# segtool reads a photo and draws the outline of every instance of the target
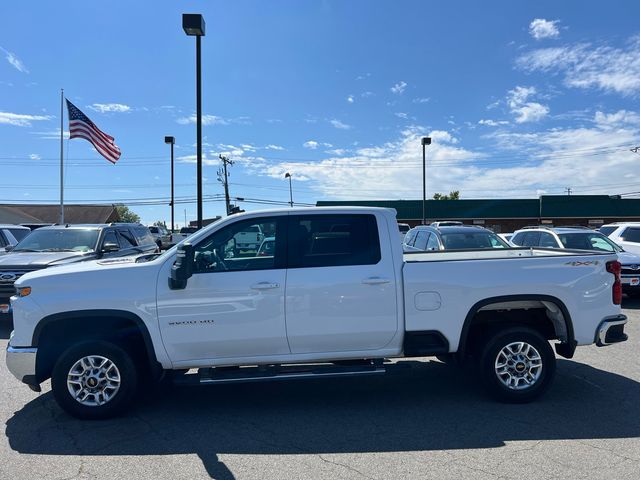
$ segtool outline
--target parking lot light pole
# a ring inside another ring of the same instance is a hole
[[[293,208],[292,188],[292,176],[288,171],[285,175],[286,176],[284,177],[289,179],[290,195],[290,207]]]
[[[182,19],[183,28],[187,36],[196,36],[196,105],[197,155],[197,229],[202,228],[203,210],[202,171],[202,125],[201,92],[201,37],[205,35],[205,22],[202,14],[183,14]]]
[[[171,209],[171,228],[172,234],[175,230],[174,211],[174,151],[175,137],[171,136],[165,136],[165,143],[170,144],[171,160],[170,174],[171,178],[171,199],[170,203]]]
[[[423,166],[422,170],[423,182],[423,189],[422,212],[422,224],[426,226],[426,146],[431,144],[431,137],[422,137],[421,142],[422,146]]]

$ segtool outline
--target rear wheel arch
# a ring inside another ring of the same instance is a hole
[[[563,342],[556,346],[557,353],[567,358],[571,358],[575,350],[576,344],[572,320],[566,305],[559,298],[548,295],[531,294],[491,297],[477,302],[469,311],[464,322],[460,337],[458,352],[463,355],[468,352],[471,343],[469,335],[481,312],[492,311],[491,307],[493,306],[511,310],[524,310],[532,307],[517,306],[520,302],[523,306],[527,302],[539,302],[539,308],[545,308],[548,321],[552,324],[555,334]],[[519,322],[505,319],[504,325],[512,325]],[[501,325],[500,320],[495,325]],[[501,308],[495,308],[499,312]]]
[[[152,339],[146,326],[140,317],[128,311],[102,309],[104,310],[85,310],[59,313],[48,316],[41,320],[34,331],[32,339],[32,345],[38,347],[38,356],[36,366],[38,382],[50,377],[57,358],[68,348],[77,343],[92,341],[108,340],[129,348],[140,363],[141,368],[148,366],[150,374],[154,377],[160,377],[163,368],[157,360]]]

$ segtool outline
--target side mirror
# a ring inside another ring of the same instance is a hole
[[[13,251],[14,245],[7,245],[4,247],[5,251],[6,252],[10,252],[12,249]]]
[[[187,280],[193,275],[194,255],[194,246],[190,243],[186,242],[178,246],[177,251],[177,257],[175,262],[171,269],[171,275],[169,281],[169,287],[172,289],[184,289],[187,284]]]
[[[118,244],[114,243],[104,243],[102,249],[103,252],[106,253],[115,252],[120,250],[120,248]]]

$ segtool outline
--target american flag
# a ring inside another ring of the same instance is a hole
[[[68,110],[69,120],[70,138],[82,138],[88,140],[103,157],[115,164],[121,155],[120,148],[114,142],[114,138],[101,131],[87,116],[68,100],[66,100]]]

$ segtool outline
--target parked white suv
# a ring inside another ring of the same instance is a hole
[[[598,231],[607,236],[616,243],[621,246],[627,251],[640,254],[640,222],[628,222],[626,223],[615,223],[604,225]]]

